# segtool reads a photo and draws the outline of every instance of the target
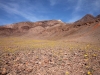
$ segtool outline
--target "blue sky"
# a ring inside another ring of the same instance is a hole
[[[56,19],[56,20],[60,19],[64,22],[70,23],[68,22],[73,22],[81,18],[85,15],[87,14],[91,14],[95,16],[99,14],[100,14],[100,0],[0,0],[0,25],[9,24],[19,22],[26,21],[30,21],[34,22],[44,20],[49,20]]]

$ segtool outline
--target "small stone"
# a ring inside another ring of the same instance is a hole
[[[41,64],[41,62],[37,62],[40,64]]]
[[[2,70],[2,73],[3,75],[7,73],[7,71],[4,67]]]

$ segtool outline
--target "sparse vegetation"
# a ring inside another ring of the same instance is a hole
[[[25,75],[23,74],[30,75],[65,75],[75,75],[73,74],[82,75],[99,75],[100,73],[100,48],[98,44],[84,43],[80,42],[76,43],[77,42],[63,41],[58,41],[40,40],[35,40],[27,38],[12,37],[6,38],[0,38],[0,74],[3,75],[5,74],[10,75]]]
[[[73,23],[65,23],[58,20],[39,21],[37,22],[25,22],[15,23],[10,25],[4,26],[0,26],[0,75],[100,75],[100,39],[99,41],[100,35],[100,19],[99,21],[100,15],[96,17],[95,17],[89,14],[88,14],[79,20]]]

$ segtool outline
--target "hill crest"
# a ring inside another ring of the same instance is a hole
[[[84,17],[77,21],[71,24],[71,23],[69,24],[65,23],[60,20],[48,20],[44,21],[32,22],[23,22],[15,23],[10,25],[0,26],[0,36],[3,36],[1,37],[6,36],[6,37],[9,36],[16,36],[31,37],[39,39],[57,39],[55,40],[60,39],[74,39],[85,38],[87,37],[87,40],[89,36],[94,36],[94,35],[96,36],[95,37],[97,36],[97,38],[100,38],[99,34],[100,30],[100,15],[96,16],[98,17],[93,17],[92,15],[88,14],[84,16]],[[89,32],[91,32],[91,30],[98,24],[97,28],[93,30],[93,34]],[[88,32],[88,35],[87,36],[84,34],[87,34]],[[98,34],[96,35],[95,34],[96,34]]]

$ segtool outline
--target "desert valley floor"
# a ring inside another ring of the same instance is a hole
[[[99,15],[95,17],[89,14],[88,14],[84,16],[84,17],[77,21],[73,23],[65,23],[60,20],[50,20],[34,22],[21,22],[8,25],[6,25],[0,26],[0,75],[100,75],[100,15]]]
[[[63,40],[56,41],[52,40],[38,40],[30,38],[18,37],[6,37],[2,38],[1,36],[0,41],[0,75],[100,75],[100,43],[96,43],[82,42],[71,41]]]

